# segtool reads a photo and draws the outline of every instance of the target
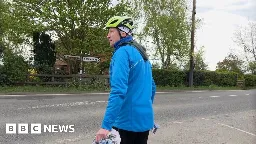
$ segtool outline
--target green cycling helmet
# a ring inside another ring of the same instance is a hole
[[[133,22],[131,17],[123,16],[115,16],[111,18],[110,18],[106,24],[106,28],[119,28],[120,30],[120,27],[122,31],[123,30],[122,27],[126,27],[127,28],[131,31],[134,27],[133,26]]]

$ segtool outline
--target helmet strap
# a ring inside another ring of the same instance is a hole
[[[124,38],[126,38],[122,36],[121,33],[121,32],[125,32],[121,30],[117,28],[117,29],[119,32],[120,39]]]
[[[119,34],[121,38],[125,38],[121,36],[121,32],[124,32],[128,35],[132,35],[132,33],[130,29],[124,26],[120,26],[116,28],[119,30]]]
[[[120,39],[124,38],[121,36],[121,32],[118,28]]]
[[[131,30],[128,28],[124,26],[119,26],[118,29],[125,32],[129,35],[131,35]]]

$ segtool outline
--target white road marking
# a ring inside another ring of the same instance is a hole
[[[251,94],[246,94],[247,96]]]
[[[64,94],[66,93],[62,94],[61,93],[57,94],[59,93],[55,94],[29,94],[25,95],[23,94],[21,95],[7,94],[0,95],[0,97],[9,97],[7,96],[12,97],[17,97],[21,96],[19,97],[26,96],[67,96],[71,95],[69,96],[76,95],[109,95],[109,94],[108,92],[104,92],[102,93],[86,93],[70,94]],[[156,92],[156,94],[163,94],[172,93],[174,92]]]
[[[87,94],[100,95],[108,95],[110,93],[84,93]]]
[[[254,136],[256,136],[255,134],[242,130],[228,125],[220,123],[218,123],[218,124],[229,128],[234,129],[247,134]]]
[[[11,97],[26,96],[65,96],[72,95],[70,96],[75,95],[109,95],[109,92],[105,92],[101,93],[82,93],[72,94],[68,94],[62,93],[64,94],[59,93],[58,95],[58,93],[54,94],[53,93],[45,94],[26,94],[28,95],[23,94],[19,95],[9,94],[4,94],[0,95],[0,97],[5,97],[9,96]],[[156,94],[165,94],[172,93],[174,92],[156,92]],[[189,91],[192,92],[204,92],[202,91]]]
[[[201,119],[205,120],[209,120],[210,119],[204,118]]]
[[[105,103],[107,101],[95,101],[98,103]]]
[[[218,91],[228,91],[233,92],[242,91],[246,91],[244,90],[215,90]]]
[[[236,97],[238,95],[228,95],[232,97]]]
[[[11,96],[15,97],[19,97],[28,96],[26,95],[0,95],[2,97],[6,97],[10,96],[11,98]]]
[[[192,93],[201,93],[206,91],[199,91],[193,90],[195,91],[191,90],[193,91],[185,91],[183,92]]]
[[[78,137],[72,138],[66,138],[58,139],[54,142],[58,143],[62,143],[60,144],[66,143],[75,142],[81,140],[83,138],[90,138],[87,136],[88,137],[80,135]]]
[[[211,96],[209,97],[216,98],[221,96]]]
[[[47,108],[54,107],[64,107],[77,106],[84,105],[88,105],[93,104],[91,105],[98,103],[106,103],[109,101],[99,101],[93,102],[86,101],[82,102],[78,102],[66,103],[58,104],[46,105],[42,105],[34,106],[30,107],[18,108],[18,110],[31,109]]]
[[[186,92],[198,93],[205,92],[203,91],[188,91]]]
[[[36,94],[36,95],[49,96],[61,96],[72,95],[74,94]]]
[[[156,94],[162,94],[171,93],[173,92],[156,92]]]
[[[34,94],[20,95],[16,95],[8,94],[0,95],[0,97],[9,97],[7,96],[11,97],[26,96],[67,96],[71,95],[69,96],[76,95],[83,95],[83,94],[83,93],[79,94],[80,93],[76,94]],[[89,94],[94,95],[107,95],[110,93],[85,93],[84,94],[88,95],[91,95]]]
[[[184,122],[175,121],[172,123],[178,124],[182,124]]]
[[[234,129],[241,132],[254,136],[256,136],[256,134],[251,133],[244,130],[242,130],[238,128],[231,126],[230,126],[226,124],[220,123],[216,123],[219,125],[221,125],[229,128]],[[208,120],[210,119],[202,118],[204,120]]]

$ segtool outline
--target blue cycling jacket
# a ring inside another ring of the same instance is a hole
[[[137,49],[130,45],[120,46],[119,45],[124,42],[128,42],[132,40],[132,36],[128,36],[115,43],[114,47],[115,49],[110,65],[110,83],[111,89],[109,97],[108,103],[105,114],[102,124],[103,129],[111,130],[113,126],[124,130],[136,132],[143,132],[152,129],[154,125],[154,121],[153,102],[155,94],[156,87],[152,75],[152,69],[151,65],[149,61],[145,61]]]

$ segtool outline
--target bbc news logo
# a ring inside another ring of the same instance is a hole
[[[39,123],[30,123],[32,124],[24,123],[17,123],[19,124],[13,123],[6,123],[6,134],[30,134],[41,134],[42,132],[45,133],[71,133],[75,132],[74,125],[43,125]]]

